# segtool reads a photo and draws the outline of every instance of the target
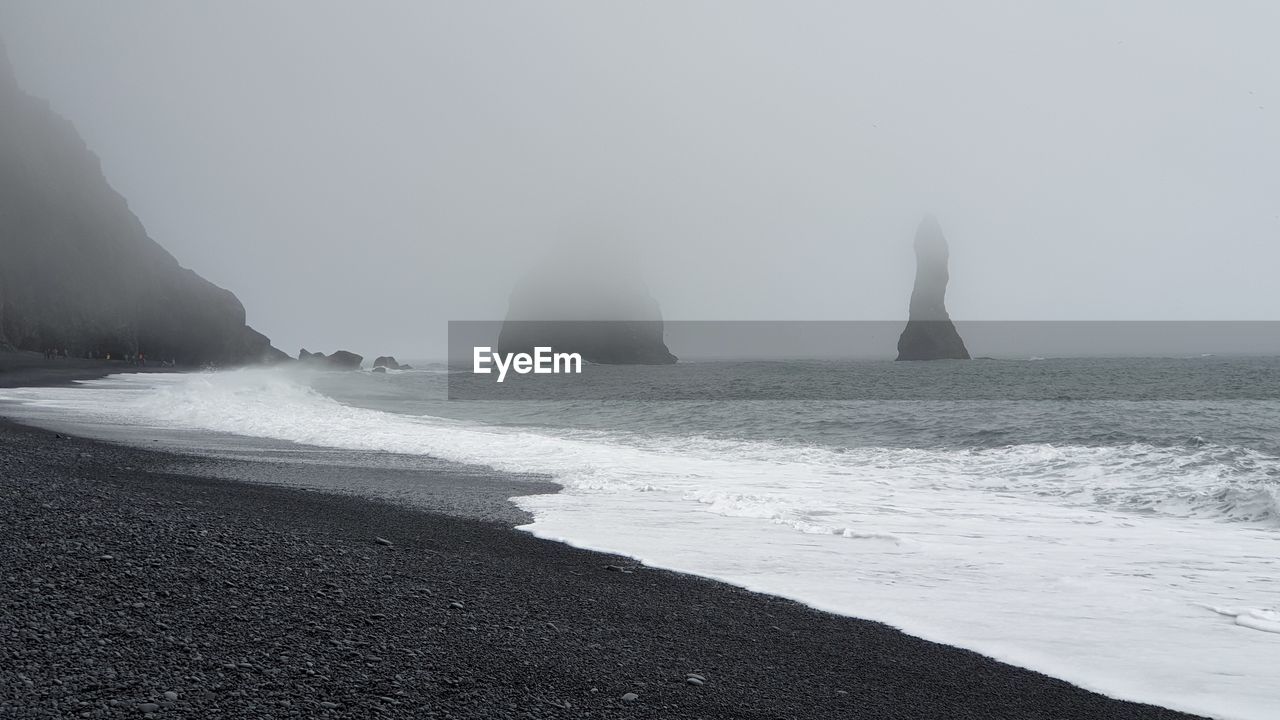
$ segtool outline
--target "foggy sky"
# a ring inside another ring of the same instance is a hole
[[[1057,3],[991,2],[539,2],[535,3],[79,2],[7,0],[0,8],[0,29],[22,86],[72,120],[150,233],[185,265],[241,297],[253,325],[291,355],[301,347],[414,357],[443,353],[446,320],[501,319],[514,282],[545,246],[567,239],[623,243],[644,271],[666,317],[674,319],[905,319],[914,275],[913,232],[923,212],[936,213],[951,245],[950,315],[963,320],[1280,320],[1280,47],[1274,41],[1280,6],[1268,0],[1211,3],[1169,0]]]

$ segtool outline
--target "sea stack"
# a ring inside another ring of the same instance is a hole
[[[532,353],[535,347],[549,347],[558,352],[577,352],[588,363],[662,365],[677,363],[677,359],[665,345],[663,320],[659,306],[637,273],[625,263],[607,259],[579,248],[577,252],[562,253],[526,277],[511,294],[508,312],[498,337],[498,353]]]
[[[299,351],[298,360],[305,363],[328,366],[335,369],[350,370],[359,370],[363,362],[363,356],[344,350],[338,350],[327,356],[322,352],[311,353],[304,348]]]
[[[938,221],[930,214],[921,221],[914,242],[917,264],[915,283],[911,297],[908,322],[898,341],[898,360],[970,359],[970,355],[949,316],[945,306],[945,295],[949,279],[949,248]]]
[[[136,354],[188,364],[236,364],[283,360],[285,355],[271,346],[269,339],[245,325],[245,310],[237,297],[185,268],[149,236],[124,199],[106,181],[98,159],[87,147],[70,122],[53,111],[46,102],[22,91],[0,44],[0,346],[39,351],[57,349],[73,356],[119,357]]]

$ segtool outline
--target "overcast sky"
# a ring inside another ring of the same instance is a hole
[[[1280,319],[1280,43],[1280,3],[1264,0],[1217,3],[1170,0],[1074,2],[600,2],[81,2],[4,0],[0,28],[21,83],[73,121],[151,234],[184,264],[239,295],[253,324],[283,348],[419,356],[438,352],[447,319],[501,319],[512,284],[542,249],[563,239],[622,242],[632,249],[667,317],[679,319],[905,319],[913,276],[912,233],[923,212],[936,213],[952,245],[951,315],[958,319]]]

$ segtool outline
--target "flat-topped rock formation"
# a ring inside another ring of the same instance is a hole
[[[51,110],[47,102],[26,94],[20,87],[0,45],[0,348],[42,351],[53,349],[73,356],[120,357],[140,354],[155,360],[175,360],[181,364],[238,364],[285,359],[266,337],[246,325],[245,311],[237,297],[178,264],[177,260],[149,236],[124,199],[106,182],[98,158],[88,149],[71,123]]]
[[[674,364],[678,359],[666,347],[663,336],[664,326],[659,305],[636,273],[625,267],[592,257],[563,257],[558,261],[530,274],[511,294],[508,313],[499,336],[498,351],[502,353],[532,352],[535,347],[549,347],[558,352],[577,352],[588,362],[602,364],[640,364],[655,365]]]
[[[323,365],[334,369],[353,370],[359,369],[363,362],[363,356],[344,350],[337,350],[327,356],[322,352],[311,353],[305,349],[300,349],[298,360],[305,363]]]
[[[970,359],[970,356],[945,307],[945,295],[949,279],[949,248],[938,221],[931,215],[925,217],[919,225],[914,242],[917,264],[915,283],[911,297],[908,323],[898,341],[898,360]]]

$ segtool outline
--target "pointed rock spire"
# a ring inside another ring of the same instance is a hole
[[[915,283],[911,297],[908,323],[898,342],[898,360],[970,359],[969,354],[946,310],[945,295],[949,279],[949,249],[940,225],[934,216],[926,215],[919,225],[914,242],[917,264]]]

